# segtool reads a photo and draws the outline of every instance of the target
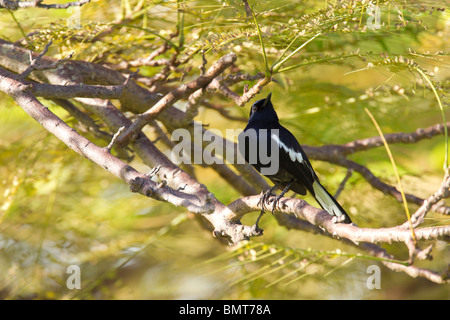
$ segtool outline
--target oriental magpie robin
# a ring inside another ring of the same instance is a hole
[[[327,190],[320,184],[319,179],[314,171],[308,158],[299,143],[290,131],[280,125],[278,117],[271,102],[271,92],[266,99],[259,100],[252,105],[249,120],[245,130],[238,136],[239,149],[245,160],[254,166],[256,170],[270,179],[275,185],[263,194],[260,201],[261,213],[256,222],[256,227],[264,211],[264,203],[276,187],[283,188],[281,194],[275,198],[272,209],[273,214],[277,202],[287,191],[291,190],[304,196],[308,190],[314,197],[320,206],[331,215],[337,217],[339,222],[351,223],[351,219],[345,211]],[[266,158],[262,157],[266,152]],[[272,170],[266,170],[270,166]]]

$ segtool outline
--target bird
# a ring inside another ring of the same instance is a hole
[[[289,190],[301,195],[306,195],[307,191],[312,195],[323,210],[336,217],[338,222],[350,224],[352,221],[347,213],[332,195],[323,187],[306,154],[293,134],[280,124],[278,116],[271,101],[272,94],[270,92],[265,99],[258,100],[252,105],[247,125],[238,137],[238,148],[245,161],[253,166],[257,171],[271,180],[275,185],[262,194],[260,200],[261,212],[255,224],[257,228],[260,219],[264,213],[264,204],[276,188],[280,188],[281,192],[274,200],[272,210],[273,215],[277,203]]]

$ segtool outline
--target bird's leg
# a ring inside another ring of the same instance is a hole
[[[279,186],[280,182],[278,182],[272,187],[264,192],[261,197],[259,202],[260,202],[261,211],[260,214],[257,219],[255,225],[257,229],[259,229],[258,225],[259,221],[265,212],[264,209],[264,203],[266,202],[267,198],[274,194],[272,194],[273,189],[274,190]]]
[[[274,214],[274,211],[276,206],[278,202],[284,195],[287,192],[294,181],[294,179],[291,179],[287,185],[284,189],[275,199],[273,203],[272,209],[271,213]]]

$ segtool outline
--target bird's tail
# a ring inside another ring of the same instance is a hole
[[[314,180],[313,185],[314,196],[316,200],[323,209],[333,216],[337,216],[338,218],[342,219],[342,222],[347,223],[352,223],[351,219],[345,211],[328,191],[316,180]]]

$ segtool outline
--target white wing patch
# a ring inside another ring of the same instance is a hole
[[[302,163],[304,159],[301,153],[294,150],[288,147],[279,139],[278,135],[274,134],[271,134],[271,138],[283,149],[289,154],[290,159],[294,162],[297,160],[298,162]]]

